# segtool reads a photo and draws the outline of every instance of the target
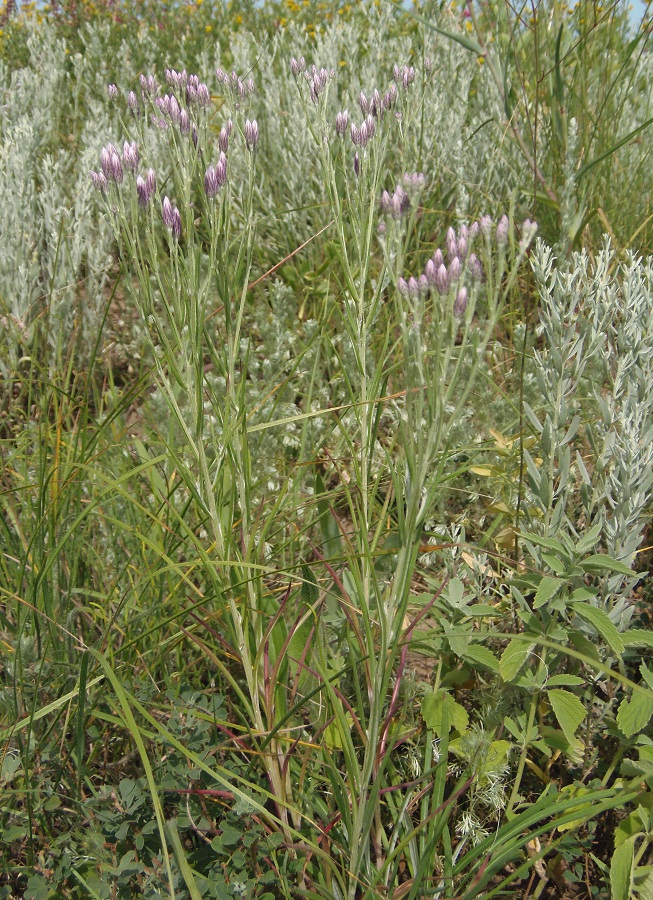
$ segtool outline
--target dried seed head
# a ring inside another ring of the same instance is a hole
[[[336,118],[336,132],[338,136],[342,138],[346,132],[348,124],[349,116],[348,110],[344,109],[346,110],[337,113]]]
[[[427,75],[431,73],[432,69],[432,62],[429,56],[424,59],[424,69]]]
[[[117,85],[113,84],[109,84],[107,89],[109,98],[113,101],[119,97],[119,91]]]
[[[456,317],[461,318],[465,313],[467,306],[467,290],[464,286],[459,289],[454,303],[453,312]]]

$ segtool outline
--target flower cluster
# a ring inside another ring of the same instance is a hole
[[[413,66],[401,66],[394,64],[393,71],[394,79],[397,85],[403,88],[404,91],[407,90],[414,81],[415,77],[415,70]]]
[[[138,202],[140,206],[144,208],[148,206],[150,200],[156,192],[156,177],[153,169],[149,168],[144,179],[139,174],[136,179],[136,186]]]
[[[374,90],[369,100],[363,91],[360,92],[358,100],[361,110],[364,116],[371,115],[378,119],[382,118],[386,111],[392,108],[397,98],[397,87],[393,82],[383,97],[377,89]]]
[[[381,198],[381,206],[382,212],[398,222],[411,208],[411,195],[419,194],[424,188],[426,181],[425,176],[421,173],[415,173],[411,174],[405,173],[402,178],[402,184],[397,184],[393,193],[391,194],[386,190],[383,191]]]
[[[244,81],[240,79],[236,72],[227,73],[219,66],[216,70],[216,76],[219,84],[223,86],[226,92],[231,98],[234,103],[236,108],[239,108],[240,103],[255,91],[255,84],[253,79],[249,78]]]
[[[247,149],[251,152],[253,152],[259,140],[259,131],[257,121],[248,119],[245,123],[244,128],[244,133]]]
[[[172,204],[168,197],[165,196],[162,203],[162,218],[165,228],[169,230],[176,239],[179,239],[181,232],[181,216],[178,208]]]
[[[208,108],[211,103],[211,98],[209,90],[206,84],[200,81],[199,77],[193,74],[189,75],[184,68],[181,72],[177,72],[173,69],[165,69],[165,75],[166,81],[181,94],[185,95],[186,104],[189,106],[197,105],[203,108]]]
[[[204,181],[204,187],[207,198],[212,199],[216,196],[220,188],[226,184],[227,178],[227,158],[224,152],[221,151],[219,159],[215,166],[209,165],[206,171]]]

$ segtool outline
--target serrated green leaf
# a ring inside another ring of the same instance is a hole
[[[542,578],[539,585],[534,599],[533,608],[538,609],[546,604],[558,591],[564,583],[561,579],[547,575]]]
[[[643,729],[649,722],[653,714],[653,697],[638,691],[634,694],[630,700],[624,699],[621,703],[618,710],[616,719],[618,727],[626,737],[630,737]]]
[[[575,743],[575,732],[586,716],[586,709],[578,698],[568,691],[560,689],[548,690],[548,697],[559,724],[570,746]]]
[[[629,576],[634,576],[636,573],[622,562],[604,554],[593,554],[580,562],[579,564],[583,570],[589,573],[605,571],[610,571]]]
[[[627,647],[646,647],[653,648],[653,632],[646,631],[642,629],[631,629],[622,635],[621,635],[623,643]]]
[[[573,603],[573,611],[581,618],[594,626],[600,635],[616,654],[621,655],[624,650],[624,644],[621,636],[607,614],[602,610],[584,603]]]
[[[631,891],[632,872],[634,859],[635,835],[617,847],[613,855],[610,867],[610,874],[611,896],[612,900],[629,900]]]
[[[466,732],[469,722],[469,717],[464,707],[457,703],[449,693],[442,691],[426,695],[422,702],[421,712],[426,725],[437,733],[440,738],[452,728],[461,733]]]
[[[559,555],[563,556],[567,555],[564,547],[562,543],[556,539],[544,537],[533,533],[522,533],[520,536],[525,540],[553,551]]]
[[[563,561],[559,559],[559,557],[551,553],[542,553],[542,559],[550,569],[558,575],[564,575],[566,571],[566,567]]]
[[[463,655],[463,659],[476,663],[489,669],[494,672],[499,672],[499,661],[491,651],[486,647],[476,644],[470,644],[466,649]]]
[[[518,639],[512,639],[502,654],[499,664],[499,673],[504,681],[511,681],[515,678],[526,661],[534,645]]]

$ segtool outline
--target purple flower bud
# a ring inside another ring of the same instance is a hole
[[[111,152],[108,147],[103,147],[101,153],[100,158],[101,168],[105,178],[110,179],[111,177]]]
[[[361,111],[364,116],[368,113],[370,108],[369,103],[365,94],[363,91],[361,91],[358,100]]]
[[[150,195],[147,186],[147,182],[139,175],[136,179],[136,188],[139,207],[140,206],[144,208],[147,207],[150,199]]]
[[[474,240],[478,235],[480,230],[480,226],[478,221],[474,221],[470,227],[469,232],[469,239]]]
[[[376,129],[376,125],[373,116],[368,114],[365,121],[366,129],[367,127],[368,140],[374,136]]]
[[[103,172],[98,173],[92,170],[90,174],[95,189],[100,191],[102,193],[106,193],[108,186],[108,181]]]
[[[337,113],[336,118],[336,132],[339,137],[343,137],[347,129],[349,116],[348,111],[349,110],[345,110]]]
[[[442,251],[438,248],[433,255],[432,259],[436,269],[437,270],[444,262]]]
[[[144,96],[147,95],[153,96],[158,91],[158,86],[155,77],[152,75],[146,76],[142,74],[140,77],[141,88]]]
[[[393,69],[393,73],[395,81],[398,82],[401,76],[401,70],[398,64],[394,64]]]
[[[156,176],[154,170],[151,168],[149,168],[146,174],[146,179],[145,179],[148,196],[148,199],[152,197],[156,190]]]
[[[359,144],[361,148],[365,148],[368,142],[370,136],[368,129],[366,121],[361,124],[359,131]]]
[[[138,108],[138,100],[136,95],[134,91],[130,91],[127,98],[127,104],[129,109],[133,112],[137,112]]]
[[[226,129],[228,137],[231,137],[231,135],[233,131],[233,121],[229,118],[223,127]]]
[[[438,268],[436,274],[436,286],[439,293],[443,295],[448,291],[448,275],[447,270],[444,264],[441,264]]]
[[[437,281],[437,271],[433,259],[429,259],[426,264],[424,271],[424,274],[427,280],[430,285],[435,285]]]
[[[211,105],[211,96],[208,87],[205,83],[200,83],[197,89],[197,98],[199,105],[203,108],[209,108]]]
[[[119,91],[116,85],[112,83],[108,85],[108,90],[107,88],[108,94],[110,99],[113,100],[117,99],[119,95]]]
[[[350,133],[351,140],[354,145],[359,146],[361,142],[360,132],[357,126],[352,122]]]
[[[162,219],[164,226],[168,229],[172,229],[173,223],[173,207],[168,197],[166,195],[162,202]]]
[[[459,289],[454,303],[453,312],[456,317],[461,318],[464,314],[467,307],[467,291],[464,286]]]
[[[290,61],[290,68],[293,75],[295,78],[299,75],[301,70],[298,61],[293,57]]]
[[[198,101],[198,91],[196,86],[192,83],[187,85],[186,90],[186,101],[189,106],[191,106]]]
[[[180,130],[182,134],[189,134],[191,127],[191,121],[188,113],[186,109],[181,109],[180,114],[179,120],[179,124]]]
[[[253,79],[249,77],[245,83],[245,87],[247,94],[252,94],[255,90],[255,83]]]
[[[505,245],[508,238],[509,223],[507,215],[503,215],[498,223],[496,231],[496,237],[497,243],[501,246]]]
[[[479,223],[481,232],[487,237],[490,235],[493,226],[493,222],[491,217],[486,215],[481,218]]]
[[[135,172],[138,166],[139,158],[139,154],[136,142],[134,141],[130,142],[124,141],[122,158],[125,166],[133,172]]]
[[[420,292],[419,285],[416,279],[411,276],[408,281],[408,293],[411,298],[414,299],[418,298]]]
[[[195,150],[198,150],[199,142],[199,136],[197,128],[193,123],[191,129],[191,140],[193,144]]]
[[[464,260],[466,258],[468,249],[468,245],[466,237],[461,234],[458,239],[457,246],[457,256]]]
[[[476,281],[482,281],[484,274],[482,265],[479,259],[475,253],[471,253],[467,262],[467,266],[471,276]]]
[[[216,172],[216,170],[213,165],[209,165],[206,171],[204,181],[205,195],[206,193],[207,198],[212,199],[217,195],[219,188]]]
[[[418,278],[418,283],[419,289],[421,294],[424,295],[428,292],[430,285],[427,277],[424,273]]]
[[[114,147],[109,153],[108,172],[104,173],[109,180],[113,180],[117,184],[121,184],[123,180],[123,169],[119,154]],[[104,172],[104,161],[102,164]]]
[[[451,226],[447,231],[446,240],[446,245],[447,257],[450,262],[457,254],[457,244],[456,235],[454,230]]]
[[[220,66],[216,70],[216,77],[218,81],[219,82],[224,83],[225,78],[228,77],[225,72]]]
[[[391,207],[391,198],[387,190],[384,190],[381,196],[381,208],[384,214],[389,214]]]
[[[256,120],[246,120],[244,128],[244,134],[247,148],[252,152],[254,151],[259,139],[259,132],[258,125]]]
[[[171,120],[174,125],[179,125],[181,116],[181,109],[177,100],[175,96],[173,95],[169,97],[168,109],[169,107],[169,115]]]
[[[220,149],[225,153],[228,149],[229,139],[229,135],[226,128],[223,126],[220,131],[218,141]]]
[[[360,160],[358,152],[356,152],[354,156],[354,171],[357,177],[360,175]]]
[[[408,296],[408,284],[406,280],[401,276],[398,280],[397,285],[399,293],[403,296]]]
[[[379,235],[385,235],[386,231],[387,231],[386,224],[383,220],[378,224],[377,231]]]
[[[370,110],[375,117],[380,118],[383,116],[385,110],[382,98],[378,89],[375,89],[372,96],[371,106],[371,110]]]
[[[451,262],[449,266],[449,279],[451,283],[455,283],[460,279],[462,272],[462,267],[460,259],[456,255]]]
[[[217,182],[220,187],[225,186],[227,179],[227,158],[224,152],[221,152],[218,162],[216,165],[215,170]]]

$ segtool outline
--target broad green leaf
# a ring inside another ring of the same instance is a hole
[[[469,722],[469,718],[465,709],[448,693],[441,691],[436,693],[432,693],[424,697],[421,708],[422,716],[427,727],[431,728],[441,737],[452,728],[461,733],[466,732]],[[449,727],[445,729],[445,719]]]
[[[614,652],[621,656],[624,650],[624,644],[621,636],[607,614],[602,610],[584,603],[573,603],[573,610],[578,616],[594,626],[601,636]]]
[[[634,835],[646,832],[646,824],[643,822],[640,807],[622,820],[619,824],[614,833],[614,838],[615,848],[617,848]]]
[[[585,683],[586,679],[580,678],[582,677],[566,674],[551,676],[546,682],[547,688],[570,686],[579,686]]]
[[[591,548],[595,546],[599,539],[601,534],[602,527],[601,523],[597,523],[579,540],[575,546],[575,551],[578,555],[582,555],[588,552]]]
[[[622,562],[604,554],[593,554],[580,562],[579,564],[583,570],[589,573],[595,573],[605,571],[610,571],[629,576],[634,576],[636,573]]]
[[[489,669],[494,672],[499,672],[499,662],[493,653],[486,647],[476,644],[470,644],[466,649],[463,655],[464,659],[471,662],[476,663]]]
[[[515,678],[526,661],[534,645],[518,639],[512,639],[503,652],[499,665],[499,672],[504,681],[511,681]]]
[[[562,579],[547,575],[542,578],[538,587],[533,604],[533,608],[538,609],[546,604],[558,591],[564,583]]]
[[[481,770],[485,774],[490,774],[502,770],[507,763],[510,751],[512,746],[510,742],[503,740],[497,740],[490,743]]]
[[[634,872],[634,886],[640,900],[653,900],[653,866],[637,866]]]
[[[573,745],[575,741],[575,732],[586,716],[586,709],[579,699],[573,694],[568,691],[560,689],[548,690],[548,697],[559,724],[569,744]]]
[[[610,870],[610,874],[611,896],[612,900],[629,900],[631,889],[632,873],[634,857],[635,835],[616,848],[611,861]]]
[[[520,536],[525,540],[553,551],[559,555],[563,556],[567,556],[566,550],[561,542],[553,538],[549,538],[530,533],[522,533]]]
[[[626,647],[646,647],[653,648],[653,632],[648,631],[641,629],[631,629],[622,635],[621,635],[623,642]]]
[[[626,737],[630,737],[645,728],[653,715],[653,697],[638,691],[634,693],[631,699],[625,699],[621,702],[617,714],[617,724],[619,728]]]

